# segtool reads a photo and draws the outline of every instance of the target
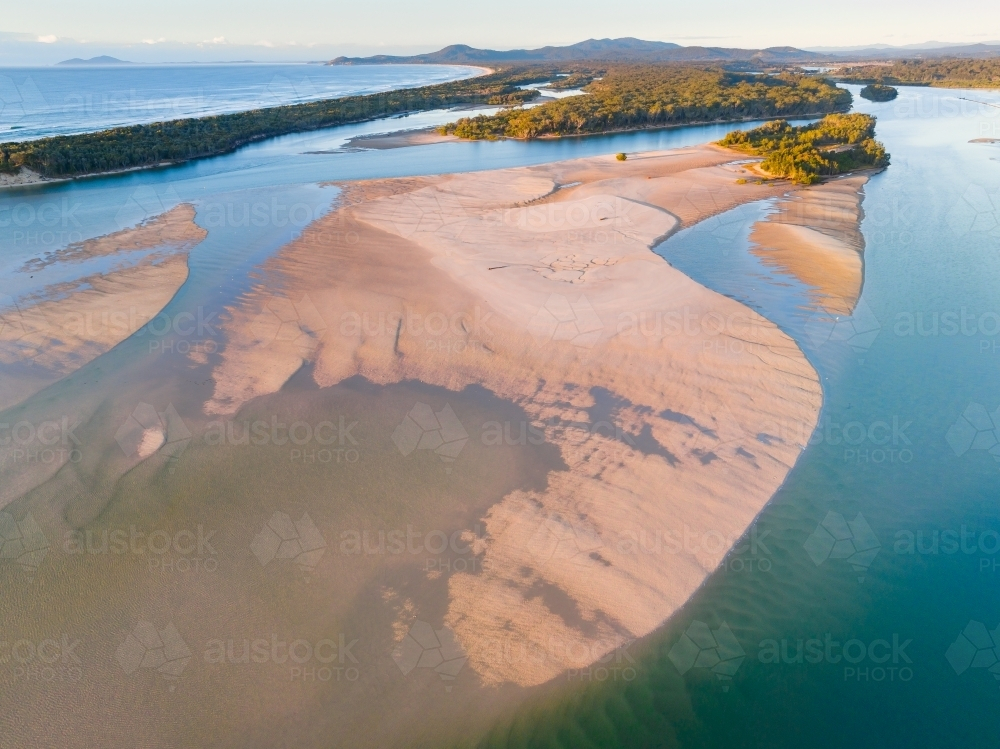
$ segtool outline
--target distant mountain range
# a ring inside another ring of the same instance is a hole
[[[74,58],[57,63],[57,65],[73,66],[88,65],[105,65],[134,64],[106,55],[95,57],[88,59]]]
[[[686,47],[668,42],[646,41],[633,38],[591,39],[568,46],[549,46],[536,49],[499,50],[479,49],[464,45],[452,45],[431,53],[407,56],[378,55],[370,57],[339,57],[330,61],[330,65],[381,64],[439,64],[509,62],[567,62],[588,60],[613,62],[720,61],[749,61],[765,63],[800,62],[831,59],[824,55],[791,47],[774,47],[763,49],[748,49],[690,46]]]
[[[880,45],[849,47],[824,47],[807,50],[787,46],[756,49],[692,46],[683,46],[669,42],[647,41],[634,38],[592,39],[568,46],[549,46],[533,49],[497,50],[475,48],[465,45],[451,45],[435,52],[408,56],[378,55],[367,57],[339,57],[326,63],[332,65],[397,64],[474,64],[524,62],[564,62],[585,61],[626,62],[742,62],[767,64],[905,59],[920,59],[934,57],[954,57],[983,58],[1000,56],[1000,42],[963,45],[935,42],[900,46]]]
[[[843,58],[871,60],[876,59],[921,59],[941,57],[976,58],[990,58],[1000,56],[1000,40],[983,43],[966,45],[932,42],[900,46],[878,45],[863,47],[832,48],[826,47],[815,48],[811,51]]]

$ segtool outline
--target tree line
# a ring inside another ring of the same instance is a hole
[[[460,119],[439,129],[443,133],[470,139],[521,138],[574,135],[682,124],[787,116],[808,116],[848,110],[852,102],[852,95],[824,78],[790,73],[771,75],[742,74],[715,67],[671,65],[622,65],[609,68],[601,78],[592,81],[583,88],[586,94],[562,99],[527,109],[509,108],[494,114]]]
[[[840,80],[862,83],[874,83],[896,85],[919,85],[941,87],[972,88],[1000,88],[1000,59],[976,59],[940,58],[929,60],[903,60],[887,64],[875,64],[851,66],[838,70],[836,77]]]
[[[559,72],[559,68],[523,67],[501,69],[491,74],[442,84],[219,115],[116,128],[92,133],[52,137],[29,141],[0,143],[0,171],[11,173],[26,167],[48,177],[67,177],[178,162],[229,152],[245,144],[270,137],[365,121],[396,114],[461,105],[517,105],[539,96],[537,90],[517,88],[522,85],[551,80]]]

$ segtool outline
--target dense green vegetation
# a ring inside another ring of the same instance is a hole
[[[748,131],[735,131],[726,136],[719,144],[746,153],[765,157],[760,165],[761,169],[773,176],[786,177],[798,183],[809,184],[816,182],[824,175],[833,175],[859,168],[887,166],[890,159],[882,144],[874,139],[875,118],[869,115],[856,114],[831,114],[815,123],[795,128],[784,120],[777,120]]]
[[[539,95],[536,90],[519,90],[517,86],[551,79],[558,69],[520,66],[461,81],[363,96],[357,96],[215,116],[117,128],[94,133],[47,138],[33,141],[0,143],[0,171],[13,172],[23,166],[50,177],[71,176],[155,165],[164,162],[176,162],[228,152],[244,144],[268,137],[363,121],[400,113],[460,105],[513,105],[523,103]]]
[[[836,77],[841,80],[863,83],[901,84],[964,88],[1000,88],[1000,59],[966,59],[944,58],[928,60],[905,60],[885,65],[862,65],[841,69]]]
[[[595,78],[603,75],[605,71],[594,72],[588,71],[579,71],[555,79],[548,87],[553,90],[558,90],[575,89],[580,88],[592,82]]]
[[[587,95],[566,98],[528,109],[508,109],[491,116],[465,118],[440,128],[440,132],[470,139],[527,138],[550,135],[570,135],[714,121],[822,114],[848,110],[852,101],[850,93],[821,78],[786,73],[773,76],[732,73],[720,68],[670,65],[623,65],[609,68],[603,78],[591,82],[584,89]]]
[[[861,89],[860,96],[865,99],[875,102],[885,102],[890,101],[896,98],[898,94],[897,89],[891,86],[875,83],[868,85]]]

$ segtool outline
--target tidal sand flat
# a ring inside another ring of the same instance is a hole
[[[258,282],[220,317],[224,343],[216,354],[129,357],[122,349],[74,366],[52,342],[38,355],[75,373],[9,412],[25,422],[49,425],[68,415],[79,449],[78,459],[43,465],[14,457],[2,464],[5,511],[24,547],[3,613],[13,637],[79,641],[80,667],[61,683],[18,680],[17,740],[30,745],[57,730],[71,746],[197,745],[278,746],[437,746],[477,735],[545,685],[627,652],[628,643],[661,626],[713,572],[784,480],[814,429],[822,399],[817,375],[789,336],[742,304],[700,286],[650,250],[665,236],[736,206],[788,193],[789,183],[736,184],[745,167],[730,150],[705,146],[492,171],[345,183],[337,205],[263,265]],[[32,273],[131,261],[120,273],[182,261],[201,236],[190,207],[182,205],[142,226],[100,238],[24,265]],[[130,289],[161,305],[145,282]],[[128,716],[128,720],[94,722],[92,715]],[[795,192],[807,201],[818,186]]]
[[[817,376],[793,341],[760,315],[693,282],[649,250],[680,226],[787,189],[786,185],[735,185],[737,154],[713,146],[637,155],[624,163],[603,156],[536,167],[345,185],[343,206],[315,224],[267,265],[267,282],[234,312],[208,411],[225,415],[279,388],[305,366],[321,388],[359,376],[378,384],[416,381],[457,391],[477,385],[522,409],[545,443],[556,446],[566,468],[550,471],[544,489],[511,491],[483,517],[482,571],[449,576],[447,611],[438,623],[451,630],[483,687],[537,685],[603,657],[624,642],[650,632],[680,607],[723,558],[787,475],[814,427],[822,398]],[[412,622],[422,617],[420,600],[390,606],[401,645]],[[651,554],[644,550],[675,543],[675,554]],[[284,342],[264,350],[259,343],[278,337]]]
[[[863,260],[864,240],[859,228],[862,215],[863,188],[869,176],[861,174],[843,177],[804,189],[791,192],[779,199],[772,214],[766,219],[755,224],[751,232],[752,251],[766,263],[794,277],[812,289],[811,295],[819,306],[831,314],[848,315],[852,312],[860,295],[863,279]]]
[[[7,408],[81,367],[135,333],[162,310],[188,277],[187,253],[208,234],[194,222],[195,211],[191,205],[181,205],[138,226],[71,245],[59,251],[26,263],[21,273],[36,273],[56,265],[79,263],[99,257],[113,260],[108,269],[68,282],[53,283],[29,299],[16,302],[10,298],[0,309],[0,363],[8,367],[0,393],[0,408]]]

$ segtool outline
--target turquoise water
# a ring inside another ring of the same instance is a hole
[[[1000,148],[970,139],[999,136],[1000,111],[962,101],[959,96],[1000,103],[994,93],[903,88],[897,101],[876,105],[856,98],[857,109],[879,115],[878,133],[894,163],[864,188],[865,287],[855,318],[838,321],[815,315],[804,289],[764,268],[746,250],[748,226],[769,211],[769,203],[746,206],[675,235],[656,250],[695,280],[758,309],[794,337],[821,375],[825,396],[820,428],[779,492],[762,514],[744,545],[661,630],[628,648],[629,678],[592,676],[547,684],[517,716],[498,725],[485,743],[496,746],[749,747],[1000,746],[1000,684],[990,671],[990,650],[975,622],[992,631],[1000,621],[1000,465],[988,451],[991,430],[1000,424],[981,420],[1000,403]],[[26,260],[70,242],[130,226],[179,202],[193,202],[209,237],[191,253],[191,277],[164,313],[219,312],[248,289],[260,264],[330,206],[338,191],[319,183],[347,179],[425,174],[526,165],[590,155],[686,146],[719,138],[732,127],[722,125],[544,142],[459,143],[380,151],[343,150],[351,136],[453,120],[453,112],[432,112],[405,118],[275,139],[220,157],[160,170],[8,191],[0,198],[0,293],[18,298],[65,278],[57,265],[36,274],[18,272]],[[140,334],[82,369],[73,386],[92,398],[112,395],[99,373],[116,370],[157,384],[170,377],[203,378],[181,354],[152,349]],[[677,643],[688,639],[709,656],[687,669]],[[243,205],[266,208],[261,225],[240,225]],[[729,680],[711,669],[718,657],[730,663]],[[58,385],[37,399],[69,391]]]
[[[479,75],[480,69],[465,66],[439,65],[331,66],[298,63],[270,64],[242,64],[132,65],[89,67],[0,68],[0,140],[9,141],[93,131],[113,127],[232,112],[427,85]]]
[[[1000,148],[968,140],[994,136],[1000,111],[963,102],[959,95],[996,103],[997,93],[903,88],[893,103],[873,104],[856,98],[857,109],[878,115],[878,135],[892,155],[892,165],[864,188],[865,284],[858,310],[852,320],[824,321],[809,306],[804,289],[764,268],[747,249],[748,228],[769,206],[747,206],[673,236],[657,249],[664,258],[703,284],[751,305],[794,336],[823,378],[824,404],[819,428],[795,468],[742,544],[664,628],[629,649],[638,669],[634,679],[592,676],[589,685],[552,685],[513,721],[499,725],[487,743],[492,746],[633,747],[1000,747],[1000,685],[994,668],[1000,637],[985,635],[1000,623],[1000,465],[989,452],[1000,418],[977,418],[1000,404]],[[713,652],[737,667],[730,680],[713,673],[714,655],[687,669],[677,644],[692,636],[700,653],[722,644],[725,625],[739,646]]]

